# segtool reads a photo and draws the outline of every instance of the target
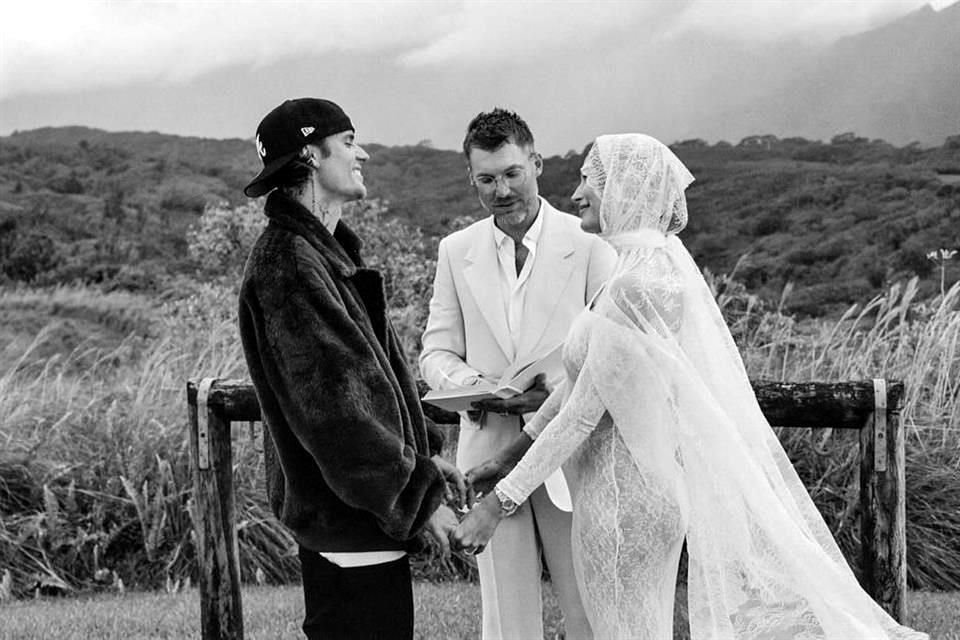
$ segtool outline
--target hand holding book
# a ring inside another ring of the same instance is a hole
[[[547,350],[541,351],[519,360],[505,370],[499,381],[493,382],[482,380],[476,384],[440,390],[433,390],[422,397],[424,401],[449,411],[482,410],[501,413],[513,413],[520,414],[536,410],[547,396],[546,381],[558,377],[562,370],[562,343],[554,346]]]
[[[504,414],[521,415],[536,412],[550,394],[546,384],[546,373],[540,373],[535,377],[533,386],[524,392],[509,398],[496,397],[488,399],[482,399],[471,403],[472,409]]]

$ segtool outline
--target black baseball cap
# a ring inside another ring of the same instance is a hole
[[[262,170],[243,190],[248,197],[259,197],[269,192],[275,185],[271,184],[270,178],[297,156],[304,145],[347,130],[355,130],[349,118],[338,105],[329,100],[314,98],[299,98],[285,101],[266,115],[256,129],[256,145],[258,154],[264,165]]]

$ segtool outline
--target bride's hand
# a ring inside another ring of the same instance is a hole
[[[533,441],[527,433],[520,431],[511,443],[497,452],[495,456],[468,470],[465,476],[467,483],[472,486],[477,496],[489,494],[496,483],[508,474],[531,446]]]
[[[496,484],[500,480],[509,472],[508,466],[501,460],[495,457],[487,460],[480,464],[468,470],[465,475],[466,480],[472,488],[475,494],[481,496],[485,495],[491,492]]]
[[[497,496],[491,492],[478,502],[464,518],[453,533],[451,539],[454,548],[464,550],[468,553],[475,554],[480,553],[492,537],[495,530],[503,516]]]

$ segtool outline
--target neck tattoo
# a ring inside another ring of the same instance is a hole
[[[316,202],[313,207],[315,207],[314,214],[321,222],[324,226],[328,226],[329,213],[327,209],[323,207],[317,208]]]
[[[326,224],[326,210],[318,205],[317,190],[316,185],[312,179],[311,179],[292,190],[291,194],[306,207],[308,206],[306,195],[307,188],[310,190],[309,212],[321,221],[321,223]]]
[[[316,183],[311,179],[309,185],[305,183],[292,187],[287,187],[286,192],[289,196],[295,199],[301,203],[303,207],[309,210],[311,214],[333,233],[339,218],[339,211],[336,209],[330,209],[318,196],[318,188]],[[307,197],[307,189],[310,189],[309,200]]]

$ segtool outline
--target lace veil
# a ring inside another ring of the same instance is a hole
[[[689,557],[688,594],[692,638],[707,639],[794,640],[872,638],[924,639],[926,635],[898,625],[862,590],[759,407],[736,346],[700,272],[676,234],[687,224],[685,190],[694,178],[668,147],[646,135],[599,136],[583,163],[586,180],[601,196],[600,220],[603,237],[618,250],[617,267],[595,309],[600,329],[592,332],[588,354],[581,373],[591,378],[637,464],[671,478],[689,511],[687,541]]]

